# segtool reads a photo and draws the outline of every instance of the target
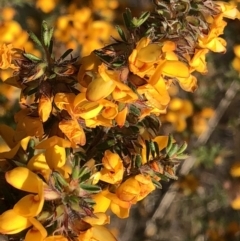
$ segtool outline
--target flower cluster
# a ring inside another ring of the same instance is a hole
[[[109,43],[110,35],[114,35],[115,30],[110,21],[112,19],[105,19],[104,16],[109,16],[113,11],[111,10],[118,6],[116,1],[93,1],[92,4],[94,6],[86,6],[82,7],[80,3],[79,6],[75,3],[70,5],[66,14],[59,17],[56,22],[56,27],[54,32],[54,36],[66,45],[67,48],[71,48],[77,50],[80,44],[81,51],[81,55],[85,56],[91,53],[95,49],[102,48],[107,41]],[[93,17],[93,14],[99,15],[96,21]],[[107,15],[102,14],[105,12]]]
[[[224,53],[226,44],[224,39],[220,37],[226,24],[222,17],[238,18],[238,11],[227,3],[201,0],[163,1],[154,0],[155,11],[143,13],[139,18],[133,17],[129,8],[123,15],[126,30],[117,27],[121,40],[115,39],[114,43],[94,51],[89,55],[80,59],[71,55],[73,50],[69,49],[58,58],[54,58],[52,37],[55,31],[43,21],[41,39],[31,32],[30,37],[44,53],[42,58],[19,49],[12,50],[10,45],[1,45],[1,68],[10,68],[15,64],[13,76],[4,82],[21,89],[20,102],[23,108],[14,115],[16,126],[15,130],[4,125],[0,126],[0,134],[11,150],[0,153],[0,159],[9,163],[9,167],[5,172],[5,181],[16,189],[14,198],[9,198],[8,209],[0,215],[0,233],[8,235],[16,234],[18,239],[42,241],[57,240],[111,240],[116,239],[104,225],[110,221],[105,212],[109,209],[120,218],[127,218],[131,207],[144,198],[156,188],[161,188],[161,181],[175,178],[176,166],[187,157],[184,152],[187,147],[186,143],[180,145],[175,142],[172,136],[160,136],[160,124],[159,115],[166,112],[170,101],[169,88],[176,82],[186,91],[194,91],[197,87],[197,81],[193,74],[194,70],[203,74],[207,72],[205,57],[209,50]],[[90,10],[86,8],[80,10],[73,9],[76,17],[59,19],[62,30],[55,33],[68,38],[72,22],[78,27],[75,37],[80,38],[81,29],[88,25]],[[3,193],[3,198],[12,196],[7,188]],[[85,21],[77,21],[79,14],[85,16]],[[187,114],[183,115],[183,124],[190,112],[187,107]],[[89,38],[84,43],[85,47],[91,42]],[[183,103],[179,112],[188,104]]]

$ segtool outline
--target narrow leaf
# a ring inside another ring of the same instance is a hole
[[[127,41],[124,31],[119,27],[121,26],[117,25],[115,26],[119,34],[119,35],[124,42],[128,42]]]
[[[79,185],[80,187],[81,188],[89,192],[94,193],[99,193],[101,190],[101,188],[95,185],[85,184],[81,184]]]
[[[41,49],[43,46],[41,42],[36,35],[32,32],[27,32],[29,33],[29,37],[33,40],[33,42],[39,46]]]
[[[34,55],[29,53],[23,53],[23,57],[24,56],[28,59],[34,62],[41,62],[42,60]]]
[[[60,60],[62,60],[66,58],[73,50],[74,49],[67,49],[69,50],[65,51],[59,59]]]
[[[187,143],[185,141],[180,147],[177,152],[177,156],[179,154],[181,154],[185,151],[187,147]]]

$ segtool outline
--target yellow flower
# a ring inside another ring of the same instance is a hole
[[[28,231],[25,237],[25,241],[30,241],[34,240],[35,241],[41,241],[45,240],[45,239],[47,236],[47,232],[46,230],[39,221],[34,218],[29,218],[29,221],[32,223],[33,227],[29,230]]]
[[[11,159],[17,155],[20,159],[22,158],[24,154],[24,150],[26,150],[29,139],[29,137],[27,137],[23,139],[20,141],[15,140],[16,133],[13,129],[6,125],[2,124],[1,126],[0,124],[0,135],[6,143],[9,148],[9,151],[1,152],[0,153],[0,159]]]
[[[93,206],[94,210],[94,213],[102,212],[105,213],[109,207],[111,202],[108,198],[106,198],[104,194],[108,193],[107,192],[107,190],[103,190],[103,191],[92,196],[92,197],[96,204]]]
[[[98,225],[91,227],[91,228],[84,232],[81,232],[78,237],[78,241],[93,241],[91,240],[98,241],[107,241],[105,240],[112,241],[116,241],[116,239],[110,231],[105,227],[100,225]]]
[[[89,84],[86,93],[86,98],[90,101],[98,101],[105,98],[106,97],[112,93],[116,86],[116,84],[114,80],[113,79],[107,80],[103,79],[101,76],[98,76]],[[101,89],[101,91],[98,90]]]
[[[198,87],[197,82],[197,78],[195,76],[191,75],[189,77],[185,78],[177,78],[177,80],[181,88],[186,91],[190,92],[194,92],[197,88]]]
[[[111,234],[109,230],[103,226],[102,225],[111,223],[110,222],[110,218],[104,213],[94,213],[95,217],[93,217],[87,216],[82,219],[85,222],[91,225],[92,226],[85,231],[81,231],[78,237],[78,240],[81,241],[93,241],[91,240],[100,241],[106,241],[104,240],[116,241],[115,237]]]
[[[162,47],[158,44],[152,44],[150,43],[150,39],[146,37],[143,37],[137,44],[135,49],[133,51],[129,57],[129,68],[131,72],[141,77],[142,78],[146,75],[150,76],[154,73],[155,69],[154,63],[155,64],[158,62],[161,57],[162,53]]]
[[[8,21],[12,20],[14,16],[16,13],[15,9],[11,7],[5,7],[1,10],[1,14],[4,21]]]
[[[63,120],[59,123],[59,127],[60,129],[72,143],[73,147],[77,147],[75,146],[80,145],[82,146],[85,145],[86,141],[86,137],[83,128],[81,127],[76,119],[71,119],[73,120]]]
[[[233,61],[232,64],[233,68],[239,72],[240,72],[240,45],[238,45],[234,46],[234,49],[233,49],[236,56]]]
[[[11,209],[6,211],[0,215],[0,233],[5,234],[15,234],[20,232],[25,229],[26,229],[32,225],[28,218],[22,216],[17,214],[13,209]]]
[[[168,112],[164,115],[160,116],[160,119],[164,122],[169,122],[173,124],[175,130],[179,132],[180,132],[184,131],[187,125],[186,121],[186,117],[187,118],[193,114],[193,107],[191,102],[187,100],[185,100],[178,98],[173,98],[170,102],[169,106],[168,107]]]
[[[207,68],[205,58],[206,54],[210,51],[207,49],[196,49],[195,52],[194,56],[192,58],[189,62],[189,64],[191,67],[191,72],[195,70],[201,73],[205,73],[207,72]]]
[[[112,93],[112,96],[114,100],[124,103],[131,103],[135,102],[138,98],[137,94],[134,93],[131,88],[124,84],[118,81],[116,81],[116,87]]]
[[[25,217],[32,217],[36,216],[41,212],[44,202],[43,186],[43,182],[36,174],[32,172],[28,169],[23,167],[17,167],[10,171],[6,172],[5,177],[7,182],[14,187],[27,192],[36,193],[34,194],[30,194],[25,196],[16,203],[13,209],[17,214],[22,216]]]
[[[75,146],[78,145],[85,145],[86,141],[85,133],[84,133],[83,129],[79,124],[77,118],[79,116],[78,112],[84,112],[81,114],[87,116],[88,111],[90,114],[92,111],[91,106],[89,106],[86,102],[84,97],[85,93],[77,95],[76,97],[73,93],[57,93],[54,98],[54,102],[59,109],[62,110],[67,110],[67,111],[72,118],[71,120],[63,120],[59,123],[59,127],[62,131]],[[78,104],[82,102],[86,106],[82,106],[82,109],[78,107]]]
[[[147,97],[148,102],[147,104],[151,107],[156,108],[161,111],[165,111],[168,104],[170,100],[170,97],[167,90],[167,87],[163,78],[159,78],[158,82],[156,82],[153,86],[152,84],[148,84],[138,87],[137,91],[138,91],[139,94],[145,95],[146,99]]]
[[[122,161],[117,153],[114,153],[108,150],[106,150],[102,159],[102,162],[104,167],[100,172],[101,175],[100,180],[111,184],[115,184],[120,183],[123,177],[124,169]]]
[[[101,115],[99,116],[98,116],[94,118],[85,120],[86,126],[92,128],[96,128],[94,127],[101,125],[99,126],[112,127],[112,120],[110,119],[105,118]]]
[[[239,12],[236,5],[231,3],[228,3],[220,1],[216,1],[213,3],[216,3],[220,8],[223,14],[223,18],[224,17],[231,19],[239,18]]]
[[[11,44],[5,45],[7,44],[1,44],[0,47],[0,69],[17,68],[11,63],[12,61],[12,56],[14,53],[13,49],[12,51],[12,46]]]
[[[136,175],[135,178],[139,183],[140,187],[140,190],[139,195],[137,201],[139,201],[146,197],[146,196],[154,190],[155,190],[155,186],[154,186],[150,177],[151,176],[147,176],[140,174],[138,175]]]
[[[88,84],[92,81],[93,76],[88,75],[88,73],[97,73],[98,71],[98,67],[101,63],[98,57],[92,52],[90,55],[86,56],[81,59],[81,65],[77,76],[79,84],[86,88],[87,88]]]
[[[35,155],[28,161],[27,166],[28,169],[34,172],[39,173],[43,176],[45,180],[49,180],[49,175],[50,175],[52,171],[49,167],[46,161],[46,159],[44,153],[40,153],[36,155]]]
[[[80,93],[75,97],[73,105],[74,107],[74,114],[76,117],[80,117],[84,119],[90,119],[95,117],[99,114],[103,107],[103,105],[102,105],[97,102],[92,102],[87,100],[85,96],[87,94],[85,93]]]
[[[60,168],[64,166],[66,161],[66,155],[65,148],[67,147],[71,147],[71,142],[62,138],[55,136],[53,136],[45,140],[38,144],[35,148],[38,149],[46,149],[45,154],[46,161],[51,170],[58,168]]]
[[[41,9],[44,13],[48,13],[52,11],[55,7],[58,1],[59,0],[37,0],[36,5],[36,7]]]
[[[17,123],[16,131],[15,133],[15,137],[16,141],[18,141],[28,136],[34,137],[34,136],[39,138],[41,139],[44,133],[43,127],[42,123],[40,119],[36,117],[31,117],[29,114],[32,112],[28,109],[22,109],[14,116],[15,120]]]
[[[214,52],[225,52],[226,50],[226,41],[222,38],[218,37],[216,34],[214,29],[211,29],[208,35],[203,36],[198,39],[199,46],[204,49],[208,49]]]

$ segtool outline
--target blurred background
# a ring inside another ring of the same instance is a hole
[[[155,191],[145,199],[133,207],[129,218],[125,220],[120,220],[112,215],[110,229],[120,241],[240,241],[240,96],[239,92],[240,80],[240,22],[236,20],[229,20],[224,36],[228,44],[226,54],[209,54],[207,58],[209,72],[205,75],[197,75],[199,88],[193,93],[186,93],[176,86],[172,86],[170,92],[172,99],[166,115],[160,116],[162,124],[162,131],[166,134],[173,133],[176,140],[180,142],[185,141],[189,143],[188,151],[189,157],[179,168],[179,180],[168,183],[163,183],[163,189]],[[14,47],[20,48],[41,57],[41,53],[28,38],[27,30],[33,31],[36,35],[40,35],[40,28],[42,20],[46,20],[50,26],[54,26],[54,52],[56,57],[60,56],[65,50],[70,48],[74,49],[74,56],[86,56],[94,50],[105,46],[114,41],[111,37],[118,38],[115,24],[122,25],[122,14],[126,7],[130,8],[135,16],[139,16],[143,11],[151,10],[152,5],[150,0],[77,0],[73,1],[61,0],[0,0],[0,43],[12,43]],[[20,108],[18,103],[19,95],[19,90],[3,83],[12,74],[11,70],[0,71],[0,123],[5,123],[14,127],[14,113]],[[0,139],[0,152],[8,149]],[[240,1],[235,0],[236,5]]]

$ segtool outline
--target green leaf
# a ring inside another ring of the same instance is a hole
[[[91,193],[98,193],[102,190],[101,189],[100,187],[95,185],[85,184],[84,185],[83,183],[79,185],[81,189],[82,188],[84,190],[85,190]]]
[[[166,149],[167,154],[168,153],[170,149],[171,149],[173,144],[173,140],[174,140],[172,135],[170,135],[168,141]]]
[[[42,38],[43,42],[46,47],[49,47],[49,41],[50,43],[49,36],[49,31],[48,26],[46,21],[43,21],[42,24]]]
[[[138,24],[139,26],[138,27],[142,25],[149,17],[150,16],[150,12],[145,12],[139,17]]]
[[[124,23],[127,29],[131,29],[133,27],[132,24],[132,15],[130,9],[127,8],[125,13],[123,13],[123,17]]]
[[[68,186],[68,184],[64,178],[63,178],[61,174],[56,171],[54,171],[53,170],[52,175],[55,181],[56,182],[60,184],[64,187]]]
[[[90,171],[88,167],[86,166],[84,166],[80,168],[78,175],[78,179],[82,179],[84,176],[85,175],[89,173],[89,177],[90,175]]]
[[[161,180],[168,182],[169,182],[169,178],[167,177],[163,174],[156,172],[155,171],[155,175],[161,178]]]
[[[172,175],[167,172],[165,172],[164,175],[169,178],[174,180],[178,180],[178,177],[174,175]]]
[[[130,105],[130,110],[129,108],[130,112],[131,113],[136,116],[139,117],[141,114],[141,112],[139,108],[138,108],[134,105]]]
[[[127,41],[124,31],[119,27],[121,26],[117,25],[115,26],[119,34],[119,35],[124,42],[128,42]]]
[[[135,157],[134,163],[137,168],[138,166],[138,168],[142,166],[142,159],[141,155],[137,154]]]
[[[151,179],[154,185],[155,186],[157,187],[155,188],[162,189],[162,187],[161,183],[156,180],[153,178]]]
[[[155,146],[154,144],[150,139],[149,144],[149,145],[152,157],[154,158],[156,153]]]
[[[77,156],[74,156],[74,165],[73,167],[71,176],[73,180],[75,180],[79,179],[80,173],[80,160],[79,156],[75,155]]]
[[[185,151],[187,147],[187,143],[185,141],[179,148],[177,152],[177,155],[181,154]]]
[[[34,43],[38,45],[38,47],[42,48],[43,46],[41,42],[36,35],[32,32],[27,32],[29,33],[29,37],[33,40]]]
[[[65,51],[59,59],[62,60],[66,58],[73,50],[74,49],[69,49]]]
[[[23,57],[24,56],[28,59],[34,62],[41,62],[42,60],[34,55],[29,53],[23,53]]]
[[[145,140],[146,150],[146,160],[149,161],[150,155],[150,150],[149,141],[147,140]]]
[[[175,158],[180,160],[184,160],[190,156],[186,154],[180,154],[175,157]]]
[[[167,154],[170,158],[172,157],[177,153],[178,149],[179,148],[177,144],[173,144],[175,145],[172,145],[171,150],[170,148]]]
[[[155,148],[155,152],[158,157],[160,154],[160,152],[159,147],[157,142],[153,142]]]
[[[53,37],[54,28],[50,28],[49,31],[49,37],[48,35],[49,40],[48,47],[51,45],[52,35]]]

